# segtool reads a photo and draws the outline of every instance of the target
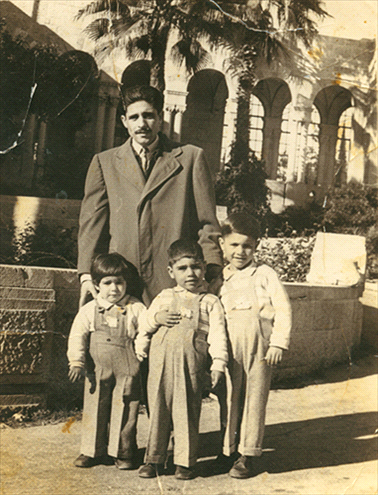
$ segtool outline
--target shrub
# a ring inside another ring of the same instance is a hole
[[[255,153],[251,150],[246,151],[245,147],[239,145],[235,142],[232,146],[230,160],[219,173],[216,179],[215,188],[217,204],[222,205],[227,207],[229,213],[237,211],[244,211],[249,213],[256,217],[265,225],[266,214],[270,211],[268,196],[269,190],[265,183],[267,176],[264,169],[264,163],[256,157]]]
[[[311,256],[315,241],[315,236],[303,237],[285,238],[262,238],[258,248],[255,254],[255,259],[258,264],[264,263],[272,267],[277,273],[282,281],[289,282],[305,282],[307,273],[309,272],[310,266]]]
[[[77,227],[67,228],[40,223],[35,227],[29,224],[21,231],[15,233],[13,226],[8,227],[9,239],[8,249],[3,252],[0,258],[0,262],[10,264],[40,266],[66,268],[76,268],[77,254]]]

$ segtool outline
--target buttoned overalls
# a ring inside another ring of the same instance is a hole
[[[174,464],[187,467],[193,466],[197,460],[199,437],[199,421],[201,408],[202,392],[209,377],[206,371],[208,352],[207,331],[198,329],[199,317],[202,321],[201,328],[206,327],[207,312],[203,309],[206,305],[200,303],[205,294],[200,294],[193,298],[187,298],[173,292],[171,308],[179,311],[182,317],[180,323],[170,328],[161,326],[152,338],[149,357],[148,398],[150,409],[150,424],[145,459],[147,463],[165,463],[167,448],[172,428],[174,433]]]
[[[268,320],[262,320],[259,316],[260,310],[255,291],[256,271],[252,276],[233,284],[232,278],[229,282],[225,281],[221,300],[225,308],[227,324],[231,348],[229,365],[232,387],[227,426],[224,443],[224,454],[229,455],[237,450],[243,455],[252,456],[261,456],[265,422],[265,414],[271,380],[271,367],[267,365],[264,359],[269,346],[269,341],[272,330],[272,322]]]
[[[81,453],[93,457],[103,456],[107,453],[111,456],[123,459],[132,459],[136,452],[136,427],[140,395],[140,384],[139,363],[135,355],[133,344],[133,339],[128,336],[126,314],[127,309],[117,311],[117,326],[110,326],[106,320],[104,314],[105,310],[96,304],[94,323],[94,332],[91,332],[89,352],[94,364],[94,375],[89,375],[85,382],[82,434]]]

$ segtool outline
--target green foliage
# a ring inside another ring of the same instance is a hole
[[[265,183],[266,175],[263,162],[257,159],[255,153],[251,150],[246,150],[244,146],[235,142],[232,146],[230,161],[224,165],[224,167],[217,176],[215,186],[217,204],[222,205],[227,207],[229,213],[237,211],[245,211],[251,214],[263,222],[269,210],[268,194],[269,190]]]
[[[265,263],[275,269],[280,279],[286,282],[305,282],[307,273],[309,272],[310,266],[311,256],[315,241],[315,236],[290,238],[290,237],[274,239],[275,238],[262,238],[255,254],[255,261],[259,264]]]
[[[67,268],[76,268],[77,254],[77,227],[67,228],[40,223],[35,227],[29,224],[21,231],[15,232],[13,226],[8,227],[8,237],[10,241],[7,249],[2,252],[0,258],[1,263],[9,264],[39,266]]]
[[[325,213],[322,224],[327,232],[331,232],[362,235],[366,235],[370,227],[376,224],[377,220],[378,204],[378,190],[375,188],[366,187],[356,181],[352,181],[347,184],[332,190],[327,194],[325,208]]]

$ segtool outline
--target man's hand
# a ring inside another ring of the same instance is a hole
[[[216,370],[212,370],[211,373],[211,381],[212,389],[215,389],[218,384],[223,377],[224,373],[220,371]]]
[[[180,313],[171,311],[169,309],[165,309],[160,311],[155,314],[155,321],[160,325],[166,326],[168,327],[172,327],[177,324],[178,324],[181,319],[181,317]]]
[[[79,307],[81,307],[88,302],[93,298],[97,297],[97,293],[94,285],[92,281],[93,280],[85,280],[81,285]]]
[[[69,370],[68,375],[69,380],[73,383],[74,383],[79,380],[83,375],[84,377],[84,369],[80,367],[76,366],[72,366]]]
[[[266,354],[265,358],[264,358],[269,366],[273,366],[281,362],[283,355],[283,349],[274,346],[270,346]]]

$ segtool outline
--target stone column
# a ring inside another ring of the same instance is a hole
[[[169,137],[174,140],[181,141],[182,125],[182,115],[186,108],[186,102],[187,92],[181,91],[165,90],[165,94],[164,123],[168,121],[166,126],[168,129]]]
[[[267,174],[269,179],[275,180],[277,176],[278,153],[279,149],[279,144],[281,132],[281,117],[271,117],[267,116],[264,120],[263,139],[262,153],[262,157],[265,161],[265,166]]]
[[[319,154],[318,171],[317,184],[323,186],[325,189],[333,184],[335,169],[335,153],[337,138],[338,125],[332,124],[320,124],[319,141]]]
[[[99,95],[99,101],[97,113],[96,128],[95,138],[94,153],[98,153],[102,151],[102,147],[104,130],[104,125],[106,109],[106,101],[104,95]]]
[[[106,122],[104,122],[105,129],[104,148],[109,149],[114,146],[114,140],[116,123],[117,109],[120,97],[119,94],[118,86],[114,85],[110,86],[109,84],[108,89],[109,94],[108,101],[109,99],[109,104],[107,108],[107,115]]]
[[[234,140],[235,134],[235,127],[237,111],[237,102],[236,98],[228,98],[226,102],[225,111],[223,130],[222,142],[221,147],[221,168],[230,158],[230,152],[231,146]]]

